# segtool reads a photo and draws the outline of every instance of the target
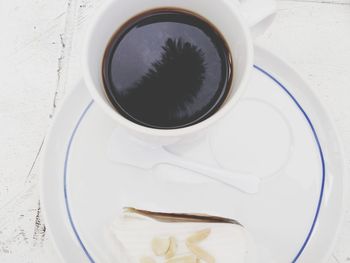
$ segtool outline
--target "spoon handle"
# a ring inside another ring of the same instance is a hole
[[[246,193],[253,194],[257,193],[259,189],[260,178],[252,175],[247,175],[235,173],[227,170],[210,166],[204,165],[194,162],[186,160],[176,156],[171,156],[165,163],[187,169],[200,174],[204,176],[232,187],[234,187]]]

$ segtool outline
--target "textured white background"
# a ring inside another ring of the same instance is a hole
[[[41,213],[38,186],[39,168],[41,147],[50,124],[55,113],[56,106],[60,104],[65,94],[74,87],[74,82],[80,78],[79,62],[83,31],[90,17],[105,0],[0,0],[0,263],[60,262],[42,218]],[[290,62],[309,83],[320,99],[332,114],[345,146],[348,167],[350,168],[350,0],[279,0],[278,5],[278,14],[273,25],[259,41],[263,45]],[[335,249],[329,263],[350,262],[350,214],[349,210]]]

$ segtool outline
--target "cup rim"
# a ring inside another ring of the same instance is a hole
[[[230,8],[230,11],[237,17],[239,17],[238,22],[239,23],[246,41],[247,41],[247,63],[243,72],[239,86],[235,94],[221,106],[219,110],[206,119],[198,123],[189,126],[176,129],[159,129],[143,126],[125,118],[114,109],[107,102],[102,99],[95,86],[93,78],[90,74],[90,70],[88,64],[89,48],[89,44],[93,37],[93,34],[100,18],[116,1],[114,0],[109,0],[97,13],[93,19],[86,32],[85,40],[82,51],[82,64],[83,78],[92,98],[105,113],[124,127],[146,135],[162,137],[175,137],[193,134],[205,129],[224,117],[233,107],[238,101],[241,96],[246,89],[250,74],[250,69],[253,65],[253,58],[254,50],[252,37],[249,28],[241,14],[237,10],[236,8]]]

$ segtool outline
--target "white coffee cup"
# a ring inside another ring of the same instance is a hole
[[[147,141],[164,145],[170,144],[197,134],[202,131],[206,130],[228,113],[237,102],[245,89],[253,66],[253,48],[252,33],[257,34],[263,31],[271,21],[271,18],[275,11],[275,0],[153,0],[112,0],[99,11],[88,30],[83,53],[83,73],[86,85],[90,92],[92,97],[98,106],[130,134]],[[143,12],[164,7],[171,7],[188,10],[205,18],[215,25],[225,38],[232,54],[234,71],[231,91],[226,100],[219,110],[210,117],[194,125],[177,129],[156,129],[143,126],[126,119],[110,103],[105,92],[102,79],[102,63],[104,52],[111,37],[121,26],[131,18]]]

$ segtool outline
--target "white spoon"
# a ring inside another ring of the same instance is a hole
[[[238,174],[227,170],[206,165],[187,160],[169,152],[161,146],[146,143],[135,139],[120,131],[115,131],[111,138],[108,158],[119,163],[145,169],[151,169],[160,164],[168,164],[189,170],[200,174],[204,176],[232,187],[234,187],[244,192],[253,194],[258,192],[260,182],[260,178],[256,176],[245,174],[247,175]]]

